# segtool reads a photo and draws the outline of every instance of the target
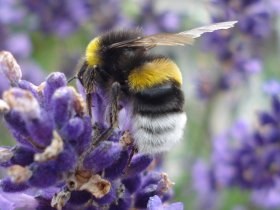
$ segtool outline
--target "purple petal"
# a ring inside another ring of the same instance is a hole
[[[53,130],[53,125],[51,120],[49,114],[45,113],[42,113],[40,117],[36,119],[30,119],[26,120],[26,126],[31,137],[33,141],[42,146],[47,146],[51,143]]]
[[[131,161],[131,163],[127,170],[126,176],[133,176],[137,174],[142,172],[143,171],[149,166],[153,159],[151,156],[142,154],[136,154],[138,155],[134,155]]]
[[[5,115],[5,119],[8,124],[10,129],[12,130],[16,130],[17,132],[18,133],[25,136],[28,136],[28,132],[26,128],[25,121],[24,123],[23,117],[18,111],[12,110],[10,112]]]
[[[105,169],[105,177],[111,180],[116,179],[123,173],[125,173],[124,170],[128,163],[128,160],[129,156],[127,151],[122,151],[118,160],[110,166],[109,167]]]
[[[144,177],[142,187],[145,187],[152,184],[158,184],[162,179],[163,178],[162,173],[157,172],[153,171],[152,171],[149,173]]]
[[[20,80],[18,84],[18,86],[22,89],[26,90],[32,93],[35,98],[41,103],[42,103],[42,101],[37,89],[38,87],[32,83],[28,81],[24,80]]]
[[[80,154],[81,154],[89,144],[91,140],[92,129],[91,118],[89,116],[85,116],[83,120],[84,120],[84,129],[83,133],[79,137],[77,140],[77,145],[76,143],[75,148],[79,155]]]
[[[10,210],[22,209],[35,210],[38,205],[38,203],[36,199],[34,197],[27,194],[21,193],[12,193],[14,194],[8,193],[0,192],[0,203],[1,209]]]
[[[71,118],[63,127],[60,132],[63,138],[64,139],[75,144],[75,145],[80,142],[77,142],[77,141],[79,137],[84,131],[84,127],[85,127],[83,119],[82,119],[78,117],[73,117],[75,118]]]
[[[31,166],[32,173],[33,173],[31,178],[28,181],[28,182],[31,186],[41,188],[45,188],[53,186],[58,181],[59,177],[59,175],[55,166],[53,165],[46,164],[42,164],[40,165],[36,163]]]
[[[1,181],[0,185],[2,190],[5,192],[11,192],[11,193],[23,191],[29,188],[29,186],[25,183],[18,183],[18,184],[13,182],[8,178],[2,180]]]
[[[163,210],[162,206],[162,202],[160,198],[158,198],[160,197],[156,195],[154,196],[149,198],[149,200],[147,206],[147,210]]]
[[[13,156],[11,160],[12,163],[16,165],[26,166],[32,163],[33,161],[34,155],[34,151],[31,149],[26,147],[20,146],[16,146],[13,150],[14,155]]]
[[[141,188],[141,190],[137,192],[136,196],[135,194],[135,202],[134,206],[137,208],[146,208],[150,197],[151,197],[157,194],[158,185],[153,184],[143,188]]]
[[[51,105],[51,103],[50,105],[51,99],[54,93],[58,88],[63,87],[67,85],[67,80],[64,74],[59,72],[54,72],[48,76],[46,81],[46,85],[43,91],[43,93],[45,100],[45,106],[46,110],[49,110]]]
[[[73,90],[67,87],[62,87],[58,89],[57,89],[53,95],[52,99],[51,104],[53,115],[54,121],[57,127],[60,128],[65,125],[70,118],[74,115],[74,108],[73,104],[74,98],[74,94]]]
[[[94,172],[98,172],[110,166],[119,159],[122,148],[120,144],[111,142],[110,142],[105,141],[100,143],[89,155],[85,157],[84,162],[84,167],[87,169],[93,170]]]
[[[55,160],[53,160],[53,164],[55,169],[56,169],[56,172],[60,172],[69,171],[73,169],[74,169],[76,163],[77,157],[77,156],[74,150],[71,146],[65,146],[64,150],[61,152]],[[50,163],[52,162],[51,160]]]
[[[110,205],[109,210],[127,210],[131,209],[131,198],[129,194],[125,194],[123,197],[117,200],[116,201],[118,202],[114,202]]]
[[[72,191],[71,194],[71,196],[68,202],[71,204],[76,205],[81,205],[87,202],[92,198],[92,194],[90,192],[86,191]]]
[[[124,179],[123,178],[122,182],[128,191],[128,192],[132,194],[137,191],[140,187],[142,182],[142,179],[140,175],[138,173],[138,175]]]
[[[6,210],[14,210],[13,203],[9,200],[3,196],[2,196],[0,192],[0,204],[1,208],[2,208]]]

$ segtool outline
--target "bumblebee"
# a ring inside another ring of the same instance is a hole
[[[104,113],[96,113],[100,116],[109,116],[109,130],[112,130],[118,126],[118,114],[120,109],[125,109],[131,117],[131,122],[128,128],[132,136],[135,148],[140,152],[150,154],[160,153],[168,150],[177,142],[182,138],[185,125],[187,119],[185,111],[183,110],[184,102],[184,95],[181,88],[182,84],[182,76],[178,66],[170,59],[164,56],[151,54],[149,50],[158,46],[178,46],[191,45],[196,38],[200,37],[203,33],[223,29],[232,28],[236,21],[224,22],[197,28],[179,33],[162,33],[148,36],[144,36],[140,30],[131,30],[115,31],[107,33],[91,40],[86,49],[85,55],[76,76],[85,89],[88,113],[92,116],[92,105],[97,98],[93,96],[99,95],[107,100],[107,109],[103,109]]]

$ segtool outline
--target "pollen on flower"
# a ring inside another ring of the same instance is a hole
[[[62,191],[57,194],[55,194],[51,201],[51,207],[55,207],[58,210],[62,210],[62,209],[70,198],[71,194],[70,192],[66,190],[67,191]]]
[[[0,163],[2,163],[6,162],[12,158],[14,154],[13,153],[10,149],[1,147],[0,150]]]
[[[77,113],[82,114],[86,113],[86,104],[84,99],[83,99],[81,94],[77,93],[77,91],[73,88],[72,88],[74,95],[74,108]]]
[[[10,167],[9,167],[7,172],[10,177],[12,181],[12,182],[17,183],[22,183],[28,180],[32,175],[32,171],[30,171],[28,167],[23,167],[19,165],[14,165]]]
[[[166,173],[161,173],[162,180],[159,184],[160,187],[163,192],[167,192],[174,184],[175,186],[175,183],[171,181]]]
[[[133,144],[131,133],[130,135],[129,131],[125,131],[121,137],[120,140],[120,144],[124,146],[128,146],[132,145],[132,142]]]
[[[30,92],[17,88],[13,88],[9,90],[4,92],[3,94],[3,98],[10,107],[11,108],[16,111],[26,113],[29,117],[36,118],[40,115],[40,109],[39,104],[38,102]]]
[[[46,147],[46,149],[41,153],[39,153],[35,154],[34,159],[34,160],[38,162],[42,162],[53,159],[59,155],[63,150],[64,143],[63,142],[63,141],[57,132],[58,131],[53,131],[53,138],[50,145]]]
[[[10,111],[10,107],[9,106],[4,100],[0,99],[0,114],[4,114],[9,112]]]
[[[107,194],[110,190],[111,186],[111,184],[108,180],[102,179],[100,175],[93,175],[87,182],[80,187],[81,190],[86,190],[92,193],[92,195],[96,197],[97,198],[101,198]]]

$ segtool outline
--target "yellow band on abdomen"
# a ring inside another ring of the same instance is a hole
[[[172,60],[165,58],[161,58],[146,63],[143,65],[132,70],[128,78],[128,81],[130,89],[134,91],[139,91],[158,85],[165,83],[163,82],[172,81],[176,82],[180,85],[182,85],[182,76],[180,71],[178,67]]]

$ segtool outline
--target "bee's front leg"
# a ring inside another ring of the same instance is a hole
[[[86,96],[87,111],[90,117],[92,118],[92,94],[91,93],[87,93]]]
[[[119,102],[121,87],[119,83],[118,82],[114,82],[112,85],[111,92],[110,100],[109,111],[109,119],[110,127],[115,128],[119,127],[118,126],[118,118],[119,106]]]
[[[114,129],[118,127],[118,122],[119,106],[119,102],[121,87],[119,83],[118,82],[114,82],[111,87],[110,96],[110,98],[108,110],[108,116],[107,118],[109,122],[109,127],[94,141],[94,145],[96,145],[100,142],[109,138],[112,134],[114,130]]]

